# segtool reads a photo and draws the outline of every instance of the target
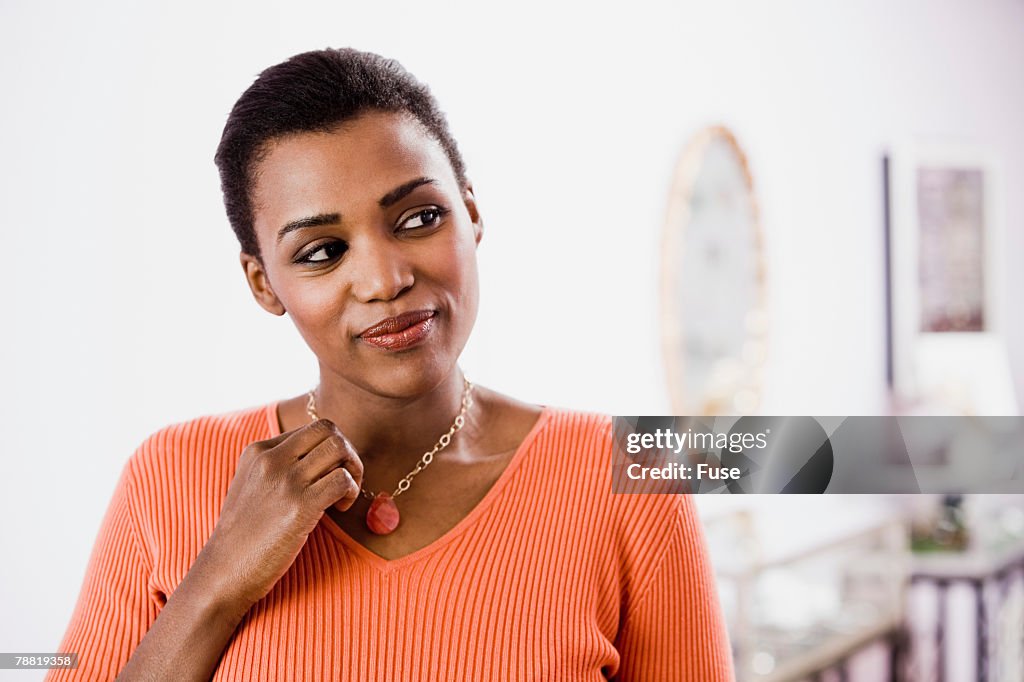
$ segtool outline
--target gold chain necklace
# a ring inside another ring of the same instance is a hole
[[[383,535],[392,532],[399,525],[400,517],[394,498],[408,490],[414,477],[431,463],[435,455],[449,445],[454,434],[464,426],[466,413],[472,404],[471,393],[473,386],[464,376],[464,387],[460,412],[447,432],[443,434],[431,450],[426,452],[414,468],[401,480],[393,493],[379,492],[373,493],[360,488],[361,494],[372,501],[366,515],[366,522],[369,529],[376,534]],[[319,419],[316,409],[315,389],[308,392],[307,413],[314,422]]]

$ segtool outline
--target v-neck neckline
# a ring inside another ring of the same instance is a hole
[[[517,469],[530,451],[536,438],[551,420],[555,410],[550,406],[541,404],[541,411],[535,422],[498,478],[481,499],[460,521],[442,535],[429,544],[403,556],[393,559],[388,559],[375,553],[344,531],[325,511],[318,525],[323,527],[327,532],[367,563],[384,573],[389,573],[416,562],[446,546],[467,530],[481,516],[485,513],[509,482]],[[267,405],[267,419],[271,439],[281,434],[278,412],[279,400]]]

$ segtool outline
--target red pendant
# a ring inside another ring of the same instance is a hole
[[[366,515],[366,522],[370,531],[379,535],[387,535],[396,529],[400,520],[400,515],[393,497],[389,493],[381,492],[376,495],[371,503]]]

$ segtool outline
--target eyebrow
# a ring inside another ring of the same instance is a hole
[[[279,242],[290,232],[301,229],[306,228],[337,224],[341,222],[341,217],[339,213],[332,213],[328,214],[322,214],[301,218],[287,223],[278,231],[277,240]]]
[[[325,213],[301,218],[288,222],[278,231],[277,239],[278,243],[289,233],[296,230],[327,225],[335,225],[341,223],[341,213]],[[419,177],[403,184],[390,191],[378,200],[380,208],[387,208],[393,205],[421,186],[429,184],[436,184],[436,180],[428,177]]]
[[[403,184],[384,195],[377,203],[383,208],[387,208],[398,202],[417,188],[423,185],[430,184],[437,184],[434,179],[427,177],[419,177]]]

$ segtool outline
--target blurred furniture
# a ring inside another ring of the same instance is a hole
[[[945,638],[947,627],[947,593],[950,586],[957,583],[969,585],[974,592],[976,626],[976,659],[977,681],[984,682],[994,679],[988,664],[995,653],[993,643],[993,612],[1002,607],[1014,581],[1024,581],[1024,538],[1006,535],[1001,542],[996,537],[987,544],[976,543],[964,551],[916,553],[912,561],[911,576],[912,584],[931,584],[937,589],[938,609],[934,638],[937,660],[937,681],[943,682],[946,673]],[[1018,659],[1005,663],[1002,674],[995,679],[1017,682],[1024,678],[1024,672]],[[1011,628],[1010,636],[1022,637],[1019,628]],[[986,596],[991,590],[995,591],[995,604]]]
[[[816,679],[828,671],[841,680],[847,679],[846,665],[850,656],[879,641],[885,642],[890,650],[890,678],[896,679],[903,642],[904,601],[910,564],[907,527],[901,518],[872,521],[812,547],[772,556],[760,550],[750,510],[739,510],[705,521],[711,554],[715,562],[719,591],[732,639],[738,682],[793,682],[807,678]]]

